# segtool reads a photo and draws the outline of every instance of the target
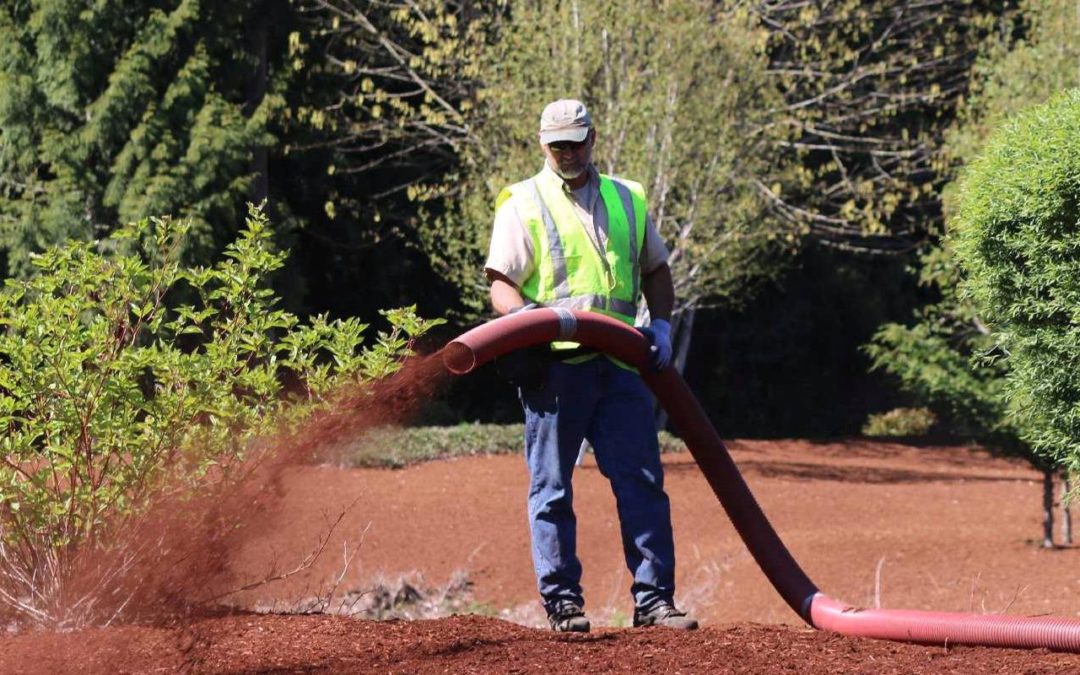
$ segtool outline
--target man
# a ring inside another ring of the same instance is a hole
[[[674,550],[668,498],[665,493],[651,398],[636,370],[571,343],[553,343],[540,359],[538,377],[518,382],[526,420],[526,456],[530,477],[528,508],[534,566],[544,607],[554,631],[588,632],[580,581],[582,570],[576,554],[576,521],[572,506],[572,472],[583,438],[591,443],[601,473],[610,480],[616,499],[627,566],[633,576],[634,626],[657,625],[683,629],[697,628],[697,621],[674,607]],[[546,162],[538,175],[504,189],[498,198],[489,257],[485,265],[494,309],[501,315],[545,305],[600,312],[634,325],[638,295],[644,294],[651,315],[652,368],[666,369],[672,356],[669,321],[675,298],[665,245],[647,215],[645,193],[640,184],[599,174],[591,162],[597,134],[583,102],[561,99],[548,105],[541,114],[539,140]]]

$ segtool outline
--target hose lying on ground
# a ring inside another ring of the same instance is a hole
[[[452,341],[443,351],[443,364],[454,374],[466,374],[497,356],[533,345],[559,340],[574,340],[641,369],[643,377],[666,411],[755,560],[789,606],[811,626],[847,635],[949,646],[959,644],[1022,648],[1043,648],[1080,653],[1080,620],[1048,616],[1031,617],[882,609],[862,609],[849,606],[820,592],[791,555],[767,519],[705,413],[678,372],[670,367],[657,374],[646,367],[649,343],[638,331],[612,318],[595,313],[544,308],[500,318],[469,331]]]

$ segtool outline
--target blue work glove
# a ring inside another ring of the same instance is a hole
[[[650,366],[657,371],[663,370],[669,366],[672,358],[671,327],[669,321],[658,319],[652,321],[649,327],[638,330],[650,340]]]

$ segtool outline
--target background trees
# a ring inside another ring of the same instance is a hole
[[[1080,417],[1077,410],[1080,392],[1076,377],[1080,348],[1074,319],[1080,296],[1080,240],[1076,236],[1078,197],[1076,184],[1080,171],[1080,91],[1068,90],[1044,105],[1023,112],[991,136],[983,155],[971,165],[962,182],[955,226],[956,254],[966,274],[965,285],[993,328],[995,339],[1008,356],[1008,371],[1004,379],[1010,411],[1019,421],[1022,438],[1043,454],[1075,471],[1080,465]]]
[[[382,305],[417,303],[426,315],[451,313],[460,325],[486,316],[482,265],[496,190],[536,171],[535,118],[547,98],[574,94],[591,102],[599,124],[601,167],[646,182],[662,232],[668,237],[679,287],[678,340],[694,380],[726,428],[744,435],[854,433],[867,413],[900,401],[883,374],[866,375],[869,358],[857,350],[880,323],[892,323],[893,345],[906,334],[899,323],[929,300],[924,329],[950,347],[967,344],[955,333],[977,324],[934,279],[952,283],[950,254],[925,251],[940,231],[943,186],[998,120],[1026,98],[1038,99],[1074,79],[1074,16],[1063,1],[1013,2],[657,2],[600,3],[589,0],[481,3],[470,0],[262,0],[221,5],[189,0],[65,3],[43,0],[5,5],[0,16],[0,122],[0,261],[9,275],[29,271],[27,254],[54,240],[101,237],[126,220],[167,212],[194,218],[188,254],[195,261],[232,239],[244,200],[268,196],[279,242],[295,254],[275,279],[287,305],[297,311],[372,318]],[[496,403],[473,391],[456,400],[449,416],[488,417]],[[921,286],[905,267],[926,270]]]
[[[870,348],[876,366],[899,376],[902,386],[922,401],[933,406],[948,429],[983,441],[1007,453],[1025,457],[1044,472],[1045,542],[1052,543],[1053,476],[1056,462],[1050,457],[1037,454],[1020,421],[1010,414],[1005,383],[1011,361],[1000,349],[982,310],[959,289],[964,276],[958,266],[950,242],[932,246],[920,257],[920,283],[935,294],[934,301],[919,310],[913,325],[895,323],[882,326]],[[1080,83],[1075,65],[1080,54],[1073,38],[1080,26],[1071,3],[1040,0],[1024,3],[1000,22],[999,28],[982,47],[982,54],[975,66],[970,93],[960,109],[956,123],[947,132],[944,153],[950,164],[962,166],[974,159],[984,146],[989,134],[1026,106],[1047,100],[1055,92]],[[955,185],[945,189],[946,205],[957,198]]]
[[[302,221],[297,248],[306,286],[306,308],[330,310],[339,315],[370,314],[387,301],[419,304],[428,314],[440,314],[456,302],[458,291],[433,270],[419,237],[420,221],[442,212],[455,198],[446,177],[458,169],[465,146],[475,142],[477,63],[500,7],[490,3],[420,0],[396,3],[373,0],[289,0],[292,19],[287,48],[292,73],[283,124],[289,183],[279,186]]]
[[[776,270],[798,238],[785,220],[774,217],[757,186],[784,180],[771,160],[777,130],[768,124],[768,110],[780,100],[767,84],[762,56],[765,35],[743,4],[680,0],[656,4],[635,2],[596,3],[576,1],[524,3],[513,6],[497,27],[498,42],[486,52],[478,73],[485,85],[478,94],[482,117],[475,133],[478,142],[465,146],[461,171],[450,178],[458,199],[451,211],[422,229],[425,247],[439,269],[463,291],[462,306],[468,316],[485,313],[487,281],[482,276],[494,199],[500,189],[536,173],[543,162],[535,137],[540,110],[546,101],[577,96],[591,103],[598,134],[596,161],[601,171],[628,176],[645,184],[655,224],[669,243],[678,299],[674,322],[680,354],[685,354],[697,308],[709,303],[742,301],[753,284]]]
[[[395,5],[359,0],[293,0],[297,30],[290,34],[289,46],[294,68],[302,70],[307,81],[305,96],[295,98],[292,115],[299,124],[306,124],[311,137],[295,141],[292,151],[324,149],[332,162],[320,179],[332,185],[325,208],[330,218],[357,216],[371,210],[365,200],[379,205],[358,230],[366,235],[404,225],[408,220],[393,212],[393,205],[408,204],[407,197],[424,197],[424,188],[442,181],[444,175],[456,166],[464,145],[474,140],[471,123],[481,50],[493,18],[474,3],[423,0]],[[361,179],[374,188],[358,196],[346,190]]]
[[[278,3],[249,0],[228,3],[176,2],[74,2],[48,0],[34,3],[7,3],[0,12],[0,91],[0,235],[5,275],[28,273],[28,254],[69,238],[86,239],[106,235],[119,224],[153,214],[173,214],[193,221],[188,253],[196,258],[207,256],[230,240],[242,221],[244,201],[267,196],[256,177],[266,173],[256,160],[275,142],[269,124],[281,100],[269,85],[265,34]]]
[[[791,176],[779,192],[761,184],[762,195],[801,233],[799,254],[744,308],[721,305],[699,317],[700,338],[714,347],[690,358],[689,374],[714,403],[714,422],[731,434],[856,434],[868,413],[902,404],[887,376],[867,372],[871,361],[858,350],[882,323],[901,321],[930,296],[904,270],[919,266],[918,252],[941,232],[940,189],[949,176],[943,141],[967,88],[979,46],[1004,8],[999,2],[851,2],[763,2],[752,5],[767,33],[768,82],[784,97],[769,118],[787,132],[777,136],[776,158]]]
[[[1006,6],[999,2],[864,2],[857,0],[824,3],[769,0],[755,7],[768,31],[769,75],[784,97],[784,106],[773,122],[789,128],[793,137],[781,141],[785,161],[796,167],[797,182],[782,194],[769,194],[785,216],[802,224],[811,239],[838,249],[865,253],[910,251],[924,242],[940,222],[939,190],[949,177],[941,163],[942,137],[967,91],[972,67],[981,44]]]

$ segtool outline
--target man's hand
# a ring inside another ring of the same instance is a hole
[[[673,353],[670,333],[672,328],[667,320],[657,319],[652,321],[650,327],[639,329],[650,341],[650,366],[657,371],[663,370],[670,365]]]

